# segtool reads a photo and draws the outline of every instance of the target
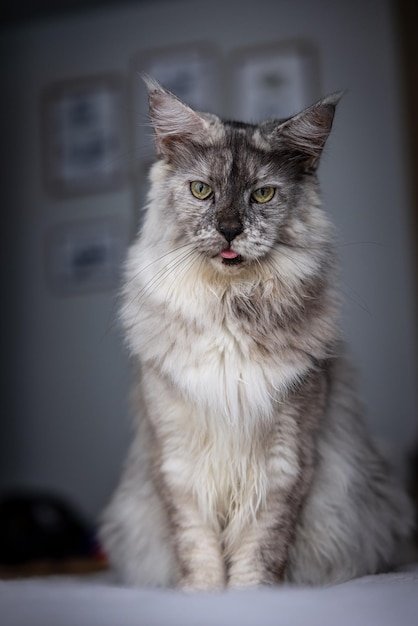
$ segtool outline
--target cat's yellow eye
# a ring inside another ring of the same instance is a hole
[[[192,194],[197,198],[201,200],[207,199],[212,193],[212,188],[207,184],[201,181],[193,181],[190,185],[190,189]]]
[[[275,189],[274,187],[266,186],[255,190],[252,194],[252,199],[256,201],[258,203],[265,203],[271,200],[273,197],[275,193]]]

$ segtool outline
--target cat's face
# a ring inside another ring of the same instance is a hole
[[[273,121],[258,125],[222,121],[215,116],[194,112],[156,84],[150,83],[151,117],[155,128],[157,151],[165,166],[165,190],[170,196],[169,203],[175,213],[179,240],[193,245],[197,251],[222,271],[230,271],[261,260],[279,243],[288,244],[297,236],[298,223],[306,217],[306,209],[314,200],[316,185],[315,172],[323,146],[330,130],[337,96],[318,103],[298,116],[286,121]]]
[[[257,128],[249,126],[237,128],[227,123],[218,128],[218,140],[203,149],[198,145],[183,140],[181,157],[175,154],[171,157],[174,162],[172,177],[173,205],[177,215],[177,219],[189,241],[195,243],[197,249],[212,259],[214,263],[224,266],[238,265],[264,257],[280,236],[281,227],[288,217],[295,185],[294,173],[284,166],[281,155],[257,146]]]

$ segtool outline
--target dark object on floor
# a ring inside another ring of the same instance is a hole
[[[54,495],[39,493],[16,493],[0,498],[0,565],[13,566],[38,561],[58,561],[75,558],[83,558],[92,556],[94,550],[93,531],[69,503]]]

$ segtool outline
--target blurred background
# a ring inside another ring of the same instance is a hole
[[[146,114],[146,96],[139,72],[147,70],[195,107],[249,120],[266,115],[288,115],[330,92],[346,89],[320,170],[325,208],[336,225],[342,269],[345,335],[360,373],[360,388],[371,430],[400,460],[412,457],[417,439],[416,237],[417,123],[412,113],[416,108],[417,11],[413,0],[210,0],[61,0],[57,2],[16,1],[3,11],[0,35],[1,109],[0,123],[2,234],[1,356],[0,497],[21,488],[58,494],[94,525],[117,480],[130,437],[129,364],[117,323],[117,297],[120,267],[127,245],[139,226],[152,148]]]

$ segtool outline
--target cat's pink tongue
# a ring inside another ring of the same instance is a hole
[[[238,257],[238,253],[230,249],[225,249],[227,250],[223,250],[220,254],[222,258],[229,259],[233,259],[237,257]]]

